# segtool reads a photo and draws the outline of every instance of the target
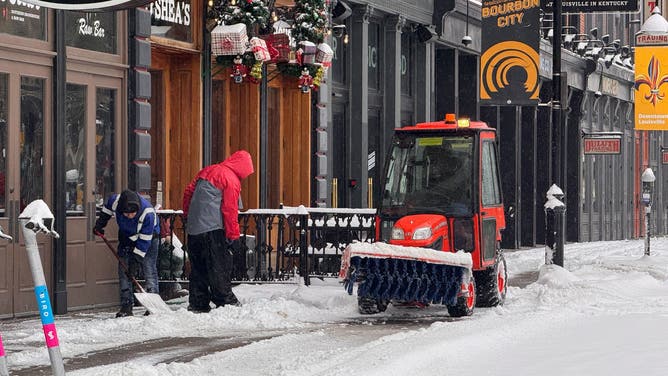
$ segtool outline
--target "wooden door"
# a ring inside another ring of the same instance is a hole
[[[163,191],[162,196],[164,209],[181,209],[184,189],[202,166],[202,148],[200,54],[180,53],[170,53],[153,49],[151,70],[153,91],[151,100],[152,116],[151,131],[152,145],[151,158],[153,187],[152,196],[156,197],[157,182],[162,182]]]
[[[34,293],[34,283],[27,259],[24,242],[18,219],[20,212],[31,202],[37,198],[50,202],[50,195],[46,184],[51,178],[48,166],[50,151],[46,142],[50,133],[50,112],[51,90],[50,69],[45,66],[14,62],[2,61],[0,72],[0,178],[0,225],[8,235],[13,237],[12,241],[0,240],[0,313],[0,317],[37,313],[37,308]],[[51,282],[51,245],[50,238],[38,236],[38,243],[42,263],[47,283]]]

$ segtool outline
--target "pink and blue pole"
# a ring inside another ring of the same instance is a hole
[[[52,310],[44,273],[39,252],[36,234],[39,232],[43,232],[58,238],[59,236],[56,232],[52,230],[53,222],[53,215],[44,201],[40,200],[35,200],[26,207],[19,217],[24,237],[28,259],[35,286],[35,295],[45,337],[46,344],[49,355],[54,376],[64,376],[65,372]],[[50,227],[45,226],[45,219],[50,225]]]
[[[2,341],[2,337],[0,334],[0,376],[8,376],[9,374],[6,360],[5,356],[5,353]]]
[[[9,375],[7,363],[1,334],[0,335],[0,376],[7,376]],[[10,240],[11,242],[12,238],[11,236],[5,234],[3,229],[1,225],[0,227],[0,238]]]

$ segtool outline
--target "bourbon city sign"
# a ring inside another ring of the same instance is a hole
[[[91,11],[108,11],[135,8],[145,5],[151,2],[153,0],[102,0],[98,1],[92,0],[62,0],[58,1],[44,0],[26,0],[24,1],[41,7],[66,10]],[[21,0],[14,0],[18,2]]]

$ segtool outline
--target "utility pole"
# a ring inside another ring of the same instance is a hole
[[[558,187],[563,186],[563,158],[565,147],[563,123],[562,119],[561,86],[562,82],[561,73],[561,50],[562,28],[562,4],[561,0],[553,0],[552,6],[553,16],[553,38],[552,42],[553,52],[553,61],[552,84],[553,89],[552,98],[552,108],[551,167],[551,176],[553,187]],[[562,201],[561,205],[556,206],[558,214],[553,221],[547,220],[549,216],[546,216],[546,248],[550,248],[550,254],[556,257],[551,257],[551,261],[557,265],[563,267],[563,262],[565,231],[565,206]],[[561,193],[560,201],[563,198],[563,193]]]

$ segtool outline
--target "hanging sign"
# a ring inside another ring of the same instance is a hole
[[[562,0],[562,13],[589,13],[612,12],[637,12],[639,8],[638,0]],[[542,1],[541,8],[548,13],[552,13],[553,5],[554,1],[552,0]]]
[[[635,51],[635,68],[634,87],[635,93],[634,97],[635,127],[636,130],[656,130],[663,131],[668,130],[668,98],[664,97],[664,93],[668,88],[668,45],[655,45],[653,46],[636,46]]]
[[[668,148],[661,147],[662,159],[662,164],[667,165],[668,165]]]
[[[621,138],[613,136],[601,136],[589,135],[584,137],[584,155],[599,154],[621,154]]]
[[[91,11],[107,11],[127,9],[143,6],[151,2],[153,0],[102,0],[98,1],[92,0],[62,0],[58,1],[44,0],[27,0],[25,1],[42,7],[55,9],[68,10]]]
[[[483,105],[536,105],[539,100],[539,90],[540,86],[539,75],[540,67],[539,50],[540,36],[539,27],[540,9],[539,0],[483,0],[481,7],[482,27],[481,43],[482,47],[480,75],[480,100]]]

